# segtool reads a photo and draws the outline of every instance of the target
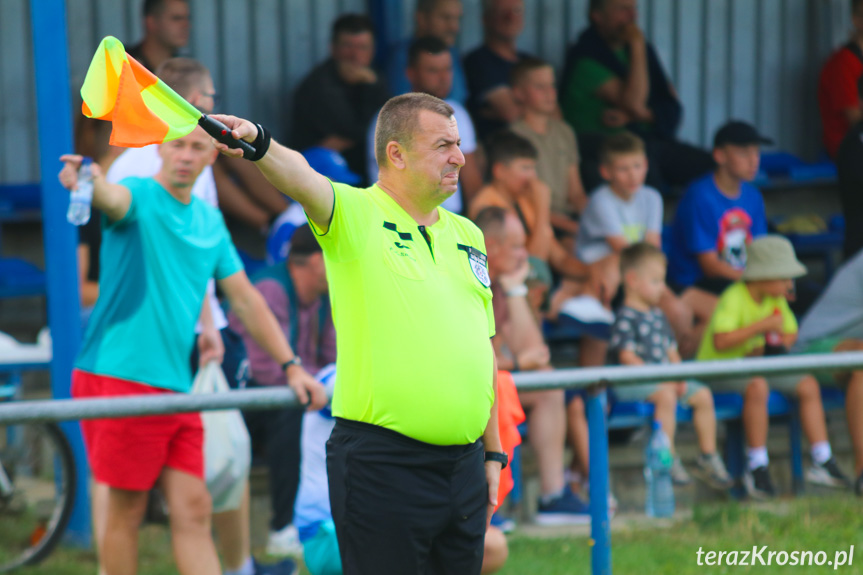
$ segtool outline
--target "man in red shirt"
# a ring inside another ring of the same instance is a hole
[[[822,69],[819,82],[818,95],[823,131],[823,143],[831,158],[835,158],[841,141],[851,126],[855,124],[863,118],[857,84],[863,74],[863,0],[851,0],[852,19],[854,30],[851,40],[832,55]]]

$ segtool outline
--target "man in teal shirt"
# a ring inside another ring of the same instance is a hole
[[[193,377],[188,359],[195,343],[194,324],[201,316],[205,329],[198,342],[202,357],[218,346],[219,338],[205,304],[206,283],[213,276],[254,338],[281,364],[297,397],[315,410],[328,402],[323,387],[304,371],[262,297],[249,283],[219,212],[191,194],[191,188],[201,171],[215,160],[216,153],[206,132],[198,128],[187,136],[159,146],[163,167],[153,179],[128,178],[119,184],[109,184],[95,166],[93,206],[103,213],[102,265],[100,272],[100,293],[73,373],[72,390],[74,398],[190,392]],[[105,531],[102,543],[101,569],[108,575],[137,572],[137,529],[146,508],[147,492],[158,482],[167,499],[172,523],[173,549],[180,574],[217,574],[221,571],[210,533],[211,504],[204,479],[203,430],[198,413],[88,421],[81,425],[94,478],[110,487]],[[81,157],[67,155],[59,178],[65,187],[74,189]]]

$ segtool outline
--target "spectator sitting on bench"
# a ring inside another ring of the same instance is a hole
[[[511,210],[518,216],[527,234],[527,247],[531,269],[531,302],[534,313],[538,315],[540,306],[552,284],[551,268],[566,277],[586,279],[588,271],[587,267],[566,251],[555,237],[550,222],[551,211],[550,207],[551,195],[548,186],[537,177],[536,166],[538,154],[536,148],[526,139],[509,130],[496,133],[488,142],[486,150],[491,181],[479,191],[468,207],[468,216],[474,220],[481,210],[490,206],[496,206]],[[604,347],[600,355],[604,363]]]
[[[532,142],[538,153],[536,166],[539,178],[549,186],[551,194],[551,224],[557,236],[571,244],[578,231],[577,214],[583,213],[588,201],[579,172],[579,152],[575,133],[569,125],[559,118],[554,70],[550,63],[534,57],[526,57],[516,64],[511,75],[512,92],[525,115],[511,125],[509,129]]]
[[[836,159],[840,144],[851,127],[863,120],[863,109],[858,94],[858,83],[863,75],[863,0],[850,0],[852,33],[849,41],[834,52],[824,64],[821,70],[818,85],[818,99],[822,131],[822,143],[830,157]]]
[[[792,351],[802,353],[825,353],[849,351],[863,351],[863,250],[838,270],[824,292],[802,319],[798,339]],[[819,381],[822,385],[843,387],[846,395],[845,403],[847,420],[855,458],[855,494],[863,497],[863,421],[858,414],[863,413],[863,369],[854,371],[819,374]]]
[[[623,278],[624,300],[622,307],[618,310],[609,347],[621,365],[635,365],[681,363],[675,337],[662,311],[658,306],[666,288],[664,280],[667,265],[665,256],[659,248],[649,243],[637,243],[624,248],[620,257],[620,272]],[[693,423],[698,440],[700,454],[696,460],[693,473],[714,488],[722,490],[730,488],[733,483],[720,456],[716,453],[716,419],[712,393],[708,387],[695,381],[676,381],[615,387],[616,398],[620,401],[647,401],[654,404],[654,418],[660,422],[674,449],[677,403],[681,402],[693,408]],[[687,485],[692,481],[677,454],[671,471],[674,484]]]
[[[799,262],[789,241],[782,236],[768,235],[755,240],[749,245],[747,264],[741,278],[722,293],[704,336],[697,356],[699,360],[719,360],[783,353],[797,341],[797,323],[785,296],[793,289],[793,279],[806,275],[806,268]],[[746,436],[748,465],[744,477],[744,485],[751,498],[762,499],[775,494],[768,470],[767,435],[769,421],[768,408],[769,385],[764,376],[732,378],[715,382],[711,386],[714,390],[735,391],[743,394],[743,425]],[[806,471],[806,481],[833,487],[844,487],[850,483],[836,463],[829,443],[819,384],[811,374],[770,377],[770,385],[782,392],[796,395],[803,431],[809,441],[813,465]]]
[[[600,154],[600,172],[607,183],[593,192],[583,216],[576,245],[576,253],[578,260],[590,266],[591,274],[590,291],[584,292],[580,286],[565,280],[556,294],[549,314],[555,315],[559,306],[568,315],[579,317],[588,297],[597,301],[608,310],[620,289],[620,252],[628,246],[643,241],[659,248],[661,244],[661,234],[663,211],[663,199],[656,190],[644,184],[647,170],[647,160],[643,141],[637,136],[627,131],[605,137]],[[693,312],[669,290],[665,288],[660,306],[672,322],[678,338],[692,355],[699,339],[692,333]]]
[[[672,239],[669,250],[668,284],[693,312],[696,327],[706,323],[712,314],[719,295],[730,285],[741,278],[747,259],[747,245],[752,239],[767,233],[767,223],[763,199],[759,190],[749,183],[757,176],[760,160],[760,144],[772,144],[752,126],[741,122],[733,121],[726,124],[717,131],[714,138],[713,154],[718,166],[714,172],[692,183],[678,206],[672,226]]]
[[[527,299],[528,290],[525,284],[529,271],[524,228],[515,213],[508,209],[494,206],[483,209],[474,220],[485,236],[497,336],[492,339],[499,369],[510,371],[542,371],[551,369],[549,351]],[[587,506],[564,485],[564,452],[566,425],[563,389],[541,391],[519,392],[519,398],[528,416],[529,442],[537,457],[541,487],[541,496],[536,520],[537,524],[587,523],[589,519]]]

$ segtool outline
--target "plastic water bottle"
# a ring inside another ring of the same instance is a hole
[[[675,505],[671,474],[673,461],[670,442],[667,436],[663,431],[658,421],[654,421],[652,434],[645,450],[645,464],[644,473],[646,484],[646,514],[650,517],[670,517],[674,514]]]
[[[770,331],[765,334],[765,342],[764,355],[769,356],[782,355],[788,352],[785,347],[782,334],[777,331]],[[781,317],[782,314],[780,309],[776,308],[773,313],[773,317]]]
[[[78,172],[77,189],[71,192],[70,197],[70,202],[67,214],[67,221],[72,224],[78,226],[84,225],[89,221],[91,214],[91,207],[93,192],[92,159],[84,157]]]

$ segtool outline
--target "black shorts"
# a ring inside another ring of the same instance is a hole
[[[681,286],[669,282],[669,286],[675,294],[680,295],[688,289],[693,288],[698,289],[717,296],[719,296],[735,281],[724,278],[714,278],[702,277],[690,286]]]
[[[331,506],[338,540],[344,575],[416,574],[421,575],[479,575],[482,566],[488,492],[481,442],[454,446],[436,446],[417,441],[381,427],[338,418],[327,446],[327,465]]]

